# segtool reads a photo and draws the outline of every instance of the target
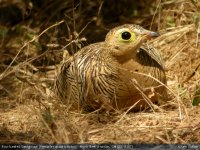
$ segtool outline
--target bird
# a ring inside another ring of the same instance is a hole
[[[80,109],[86,111],[94,111],[102,108],[109,111],[119,110],[126,111],[124,110],[135,111],[139,111],[153,106],[151,105],[157,102],[159,98],[166,92],[166,77],[164,64],[163,60],[157,50],[146,41],[159,36],[158,32],[151,31],[144,28],[139,25],[133,24],[124,24],[110,30],[105,37],[105,41],[94,43],[84,47],[77,52],[62,63],[55,80],[55,93],[61,100],[72,107],[76,110]]]

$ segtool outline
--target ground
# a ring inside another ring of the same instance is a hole
[[[116,4],[109,9],[109,2],[99,1],[95,3],[91,1],[63,1],[61,0],[56,3],[49,0],[49,6],[45,11],[41,11],[46,4],[38,5],[37,1],[27,1],[25,4],[23,0],[17,2],[13,0],[12,4],[20,10],[22,15],[26,9],[31,9],[32,13],[22,22],[19,17],[15,22],[7,20],[1,20],[0,37],[1,41],[0,56],[0,143],[152,143],[163,144],[180,143],[184,144],[189,143],[200,143],[200,108],[199,103],[200,95],[200,41],[198,37],[200,30],[200,2],[193,0],[189,1],[185,0],[170,1],[168,0],[149,2],[149,4],[145,1],[135,5],[136,1],[125,1],[131,6],[136,6],[128,10],[124,5]],[[62,58],[63,51],[67,49],[71,55],[74,53],[74,46],[78,49],[84,45],[103,40],[106,33],[112,27],[124,23],[135,23],[140,24],[148,29],[159,30],[161,36],[151,41],[150,41],[157,49],[164,60],[166,68],[167,80],[167,85],[169,100],[161,105],[155,106],[155,110],[148,110],[136,113],[130,113],[124,112],[112,114],[108,113],[99,113],[94,112],[86,114],[69,111],[67,106],[52,96],[52,92],[53,82],[56,75],[56,71]],[[63,15],[50,14],[49,18],[47,17],[49,10],[58,6],[55,13]],[[68,22],[76,18],[76,30],[74,30],[74,21]],[[3,1],[1,3],[6,7],[11,5]],[[119,13],[114,13],[117,7]],[[63,7],[68,4],[70,7]],[[41,21],[42,16],[45,21]],[[84,33],[79,35],[79,31]],[[78,6],[78,9],[72,9]],[[89,26],[85,26],[88,22]]]

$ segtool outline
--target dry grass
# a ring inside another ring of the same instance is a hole
[[[198,18],[198,9],[200,5],[199,1],[183,1],[185,0],[167,1],[162,2],[158,1],[158,6],[155,12],[155,16],[153,22],[158,24],[158,27],[161,31],[161,36],[152,42],[159,51],[166,62],[168,85],[168,92],[171,97],[169,101],[156,108],[155,111],[149,111],[127,114],[123,112],[120,114],[112,114],[106,113],[100,114],[96,113],[82,114],[69,111],[67,107],[51,95],[51,91],[50,86],[55,76],[55,67],[47,66],[47,73],[43,74],[37,71],[37,68],[32,65],[30,60],[20,63],[14,66],[10,66],[3,71],[0,75],[1,84],[0,85],[1,90],[5,92],[5,95],[9,93],[10,97],[1,95],[0,100],[0,143],[161,143],[165,144],[176,143],[200,143],[200,111],[199,106],[192,106],[192,102],[195,92],[200,85],[200,71],[196,69],[200,62],[200,41],[198,37],[200,30],[200,24]],[[12,82],[13,94],[5,90],[4,86],[8,81]],[[22,50],[32,42],[30,42],[20,49]],[[195,70],[195,75],[190,77],[194,72]]]

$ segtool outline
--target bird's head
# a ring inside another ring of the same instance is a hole
[[[129,59],[134,56],[139,48],[146,40],[159,36],[160,35],[156,32],[150,31],[145,29],[138,25],[126,24],[112,29],[106,36],[105,43],[110,47],[109,50],[111,54],[121,60],[127,61],[125,60]]]

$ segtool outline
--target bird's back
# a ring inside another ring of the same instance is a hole
[[[95,109],[101,107],[101,103],[102,103],[100,99],[104,99],[104,101],[108,101],[115,107],[121,108],[122,107],[128,106],[137,100],[138,95],[139,91],[135,86],[134,81],[142,88],[149,88],[162,85],[158,82],[166,83],[165,79],[164,68],[161,62],[159,56],[150,54],[146,49],[142,48],[138,52],[137,61],[132,59],[124,64],[119,64],[112,58],[106,55],[104,52],[107,48],[104,42],[100,42],[102,43],[97,43],[87,46],[73,56],[67,61],[63,63],[58,77],[57,78],[57,88],[61,96],[64,101],[85,107],[87,109]],[[155,81],[155,79],[160,81],[159,82]]]

